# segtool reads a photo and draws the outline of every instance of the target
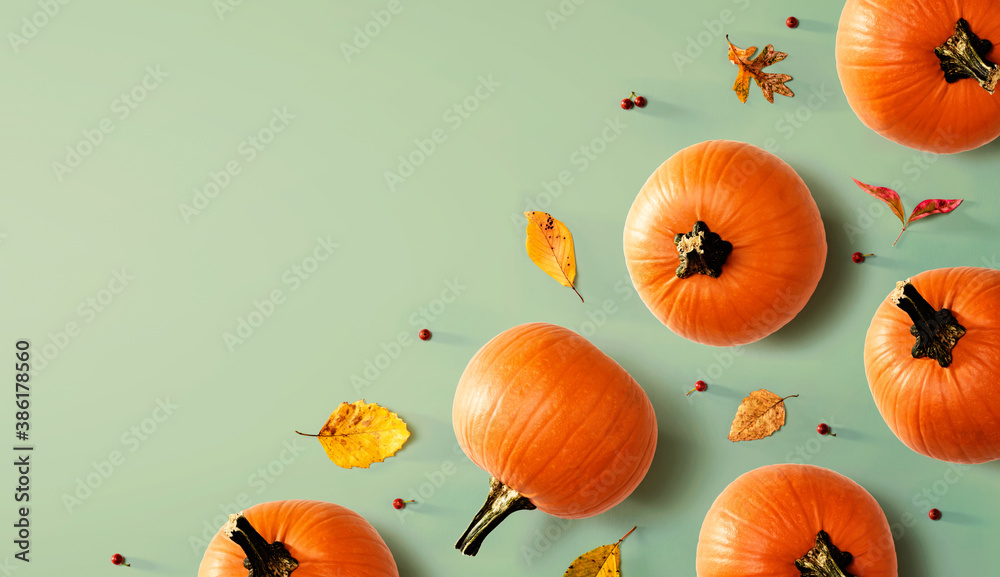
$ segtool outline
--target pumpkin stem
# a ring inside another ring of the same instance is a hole
[[[968,23],[963,17],[956,22],[953,34],[942,44],[935,48],[935,53],[939,59],[941,68],[944,72],[946,83],[953,83],[965,78],[974,78],[988,93],[993,94],[1000,76],[1000,66],[984,58],[992,49],[993,45],[989,40],[980,38],[972,32]]]
[[[485,503],[473,519],[470,525],[454,547],[466,555],[475,556],[479,550],[482,543],[491,531],[495,529],[507,516],[516,511],[537,509],[530,500],[491,476],[489,493]]]
[[[960,338],[965,335],[966,329],[960,325],[948,309],[935,310],[908,280],[897,282],[896,288],[890,296],[893,303],[909,315],[913,322],[909,332],[917,339],[911,351],[913,358],[929,357],[937,361],[941,367],[948,367],[952,361],[952,350]]]
[[[299,565],[298,561],[292,557],[281,542],[268,543],[249,522],[242,513],[230,515],[229,521],[223,528],[224,534],[241,547],[247,556],[242,563],[249,571],[248,577],[288,577]]]
[[[733,245],[729,242],[721,239],[720,235],[710,231],[706,223],[698,220],[690,233],[683,234],[679,233],[675,235],[674,242],[680,256],[680,264],[676,270],[677,277],[683,279],[695,274],[704,274],[717,279],[722,273],[722,268],[733,249]]]
[[[800,577],[856,577],[846,571],[847,566],[853,561],[853,555],[845,551],[841,551],[832,543],[828,534],[821,529],[815,539],[815,546],[804,555],[795,561],[795,566],[800,570]]]

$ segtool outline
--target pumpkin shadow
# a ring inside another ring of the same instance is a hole
[[[421,575],[434,574],[435,567],[428,565],[414,562],[420,558],[420,549],[411,546],[412,538],[408,538],[404,531],[400,531],[396,528],[377,527],[376,529],[392,553],[399,575]]]
[[[894,506],[891,499],[874,492],[872,494],[881,506],[892,531],[898,567],[897,574],[912,577],[932,577],[928,571],[924,551],[929,548],[927,543],[922,543],[912,530],[903,523],[904,515],[913,515],[910,511]]]
[[[799,22],[798,28],[802,30],[829,33],[836,32],[837,28],[834,24],[822,20],[806,19],[800,19]]]
[[[960,153],[960,157],[962,161],[970,161],[976,164],[1000,158],[1000,137],[978,148]]]
[[[830,321],[845,313],[842,308],[848,304],[847,285],[850,275],[846,274],[846,266],[856,266],[848,256],[854,252],[841,228],[843,224],[850,221],[851,214],[842,211],[835,201],[839,196],[821,177],[813,173],[808,167],[797,166],[796,170],[810,189],[822,216],[827,243],[827,252],[823,275],[805,307],[786,325],[760,342],[757,346],[785,350],[812,346],[811,337],[831,326]]]

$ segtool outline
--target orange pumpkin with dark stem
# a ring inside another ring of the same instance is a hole
[[[976,148],[995,139],[1000,133],[1000,96],[994,94],[1000,71],[996,62],[1000,57],[990,41],[1000,42],[1000,12],[994,0],[955,0],[946,2],[922,0],[847,0],[841,15],[836,40],[836,58],[838,75],[850,106],[864,124],[886,138],[909,147],[932,153],[954,153]]]
[[[707,141],[678,151],[652,174],[642,188],[628,213],[624,234],[624,251],[631,280],[646,306],[665,325],[680,336],[699,343],[720,346],[746,345],[766,337],[790,321],[804,306],[816,288],[824,268],[827,249],[825,232],[818,208],[804,182],[788,164],[762,149],[745,143],[729,141]]]
[[[361,516],[346,508],[332,503],[303,500],[288,500],[257,504],[237,515],[231,515],[230,520],[211,540],[199,568],[198,577],[247,577],[249,570],[243,563],[247,561],[254,577],[398,577],[398,571],[391,553],[375,529]]]
[[[930,270],[898,283],[896,288],[878,307],[867,333],[864,349],[864,361],[866,374],[875,403],[890,429],[906,446],[923,455],[954,463],[979,463],[1000,459],[1000,326],[1000,271],[982,267],[957,267]]]
[[[627,371],[583,337],[562,327],[541,322],[516,326],[496,336],[476,353],[461,376],[453,406],[453,425],[459,445],[474,463],[491,474],[489,498],[455,547],[468,555],[475,555],[486,536],[509,514],[520,509],[536,509],[566,519],[589,517],[607,511],[626,498],[645,476],[656,448],[657,428],[654,410],[644,391]]]
[[[897,577],[897,564],[892,533],[884,514],[877,502],[865,489],[847,477],[827,469],[810,465],[782,464],[761,467],[737,477],[715,500],[705,518],[700,532],[696,555],[697,577],[848,577]]]

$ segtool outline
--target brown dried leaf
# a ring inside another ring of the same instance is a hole
[[[773,104],[773,92],[790,97],[795,95],[784,83],[793,78],[786,74],[767,73],[762,70],[772,64],[779,62],[787,57],[787,53],[775,51],[772,44],[768,44],[760,54],[751,61],[750,58],[756,50],[755,45],[742,50],[729,42],[727,34],[727,42],[729,46],[729,60],[740,69],[733,87],[740,101],[745,103],[749,94],[749,83],[751,78],[755,80],[768,102]]]
[[[393,413],[375,403],[368,404],[361,400],[354,403],[343,403],[333,412],[317,435],[309,435],[295,431],[300,435],[317,437],[330,459],[339,466],[345,468],[359,467],[368,468],[373,462],[381,462],[395,454],[410,436],[406,423]]]
[[[785,413],[784,400],[790,397],[795,397],[799,395],[792,395],[783,398],[765,389],[761,389],[753,392],[742,400],[732,424],[728,439],[734,442],[752,440],[757,440],[775,433],[785,422]]]

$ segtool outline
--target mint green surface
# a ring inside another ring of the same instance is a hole
[[[402,575],[560,575],[576,556],[639,527],[622,548],[625,575],[693,575],[699,526],[716,495],[737,476],[761,465],[798,460],[832,468],[858,481],[876,497],[896,531],[901,576],[995,574],[991,551],[998,529],[997,464],[957,469],[909,451],[890,433],[874,406],[862,368],[863,341],[872,313],[896,281],[927,269],[955,265],[998,266],[997,143],[958,156],[926,156],[883,139],[858,122],[838,85],[833,48],[841,3],[737,0],[694,2],[363,2],[192,0],[152,3],[15,0],[0,7],[8,44],[1,50],[3,210],[0,214],[5,380],[12,381],[14,341],[30,338],[35,358],[31,403],[31,563],[14,560],[15,470],[2,474],[0,561],[4,575],[195,575],[205,537],[221,524],[224,514],[260,501],[301,498],[335,501],[364,515],[389,543]],[[806,180],[824,217],[830,250],[824,276],[807,308],[779,333],[741,349],[719,349],[684,341],[659,324],[630,288],[621,248],[624,218],[643,181],[669,155],[695,142],[723,138],[770,146]],[[458,451],[451,424],[451,398],[464,365],[482,344],[508,327],[530,321],[554,322],[584,333],[642,383],[655,406],[661,430],[657,454],[645,481],[625,503],[598,517],[566,523],[537,511],[516,513],[489,537],[477,558],[465,558],[452,547],[486,495],[488,477]],[[338,403],[362,398],[399,412],[414,433],[400,454],[367,470],[339,470],[315,442],[292,431],[317,431]],[[573,230],[584,303],[535,267],[524,253],[522,210],[549,210]],[[792,74],[795,97],[766,102],[755,85],[745,105],[730,90],[736,70],[726,59],[725,33],[739,46],[772,44],[790,56],[772,70]],[[758,387],[789,395],[787,426],[764,441],[734,444],[725,439],[740,398]],[[853,184],[851,178],[898,188],[908,209],[926,197],[966,198],[956,213],[916,222],[893,249],[897,219]],[[0,410],[0,438],[14,445],[13,385]],[[622,111],[617,102],[634,90],[650,99],[647,108]],[[411,154],[421,164],[390,184],[385,175]],[[25,42],[10,39],[33,17],[44,24]],[[251,319],[258,325],[241,344],[225,338]],[[68,503],[88,478],[99,486],[78,503]],[[389,503],[416,493],[420,502],[399,513]],[[66,147],[87,151],[86,134],[99,143],[76,163]],[[684,397],[699,377],[711,382],[707,392]],[[818,422],[830,422],[838,438],[816,436]],[[861,266],[849,260],[855,250],[877,253]],[[110,566],[116,551],[128,557],[131,570]],[[931,505],[945,512],[936,524],[926,518]],[[424,326],[435,333],[430,343],[415,339]],[[783,25],[790,14],[802,21],[797,30]],[[121,94],[143,96],[131,109]]]

